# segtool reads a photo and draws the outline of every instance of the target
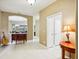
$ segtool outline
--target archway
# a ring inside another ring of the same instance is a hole
[[[19,33],[22,34],[27,34],[28,29],[27,22],[27,18],[21,16],[17,16],[13,15],[15,16],[9,16],[8,18],[9,20],[8,25],[8,29],[9,37],[10,41],[9,41],[11,45],[12,36],[10,35]]]

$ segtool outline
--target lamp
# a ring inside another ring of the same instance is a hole
[[[63,32],[67,32],[66,35],[66,36],[68,40],[64,42],[70,43],[69,39],[70,37],[69,38],[70,33],[68,32],[73,32],[73,31],[70,25],[65,25],[63,29]]]
[[[36,1],[37,0],[27,0],[30,5],[33,5]]]

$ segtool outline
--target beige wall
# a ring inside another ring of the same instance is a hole
[[[28,32],[27,35],[28,33],[27,38],[28,40],[32,40],[33,38],[33,17],[28,17],[28,22],[27,20],[28,26]]]
[[[57,1],[53,3],[46,8],[41,11],[40,12],[40,33],[39,31],[40,35],[39,33],[40,43],[41,43],[45,45],[47,45],[47,37],[46,39],[47,35],[46,37],[47,34],[46,27],[47,29],[46,24],[46,17],[60,11],[63,13],[62,25],[61,25],[63,29],[63,25],[65,25],[69,24],[73,26],[74,29],[76,25],[76,0],[55,0]],[[70,39],[75,45],[76,43],[76,41],[75,34],[76,36],[75,32],[71,34],[73,35],[69,36],[71,37]],[[63,35],[62,36],[63,38],[62,37],[63,41],[66,37]]]
[[[8,36],[8,14],[3,12],[1,12],[1,30],[3,33],[4,31],[7,36]]]
[[[12,13],[5,12],[1,12],[0,15],[1,15],[0,19],[1,18],[0,20],[1,24],[0,22],[1,29],[0,27],[1,31],[0,32],[4,31],[7,37],[9,36],[8,33],[9,26],[8,28],[9,21],[8,17],[11,16],[22,16],[26,18],[27,18],[28,22],[28,29],[32,29],[30,30],[32,31],[28,32],[28,34],[27,38],[33,39],[31,38],[33,38],[32,32],[33,34],[33,32],[32,28],[33,29],[32,25],[33,27],[33,23],[32,19],[33,21],[32,16],[23,15]],[[30,39],[28,39],[28,40],[29,40]]]
[[[1,30],[1,10],[0,12],[0,32]],[[1,31],[0,33],[1,35]]]
[[[41,11],[40,12],[40,43],[42,43],[46,45],[47,44],[46,41],[47,43],[46,39],[47,41],[46,36],[46,32],[47,34],[46,29],[46,17],[57,12],[61,11],[63,13],[62,26],[63,28],[63,25],[70,24],[71,25],[75,25],[76,23],[75,24],[76,20],[76,17],[75,19],[76,15],[76,0],[57,0],[57,1],[53,3],[46,8]],[[73,38],[72,42],[74,40],[75,41]]]

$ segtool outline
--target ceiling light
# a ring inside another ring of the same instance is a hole
[[[30,5],[33,5],[36,1],[37,0],[27,0]]]

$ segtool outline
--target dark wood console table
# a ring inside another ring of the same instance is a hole
[[[66,41],[62,41],[61,43],[60,41],[60,45],[62,49],[62,59],[65,59],[65,51],[71,52],[70,53],[70,57],[69,55],[70,59],[71,59],[71,53],[75,53],[75,48],[74,44],[65,42]]]
[[[22,34],[16,33],[18,34],[12,34],[12,42],[15,41],[16,41],[16,45],[17,43],[17,41],[23,41],[23,44],[26,40],[27,42],[27,34]]]

